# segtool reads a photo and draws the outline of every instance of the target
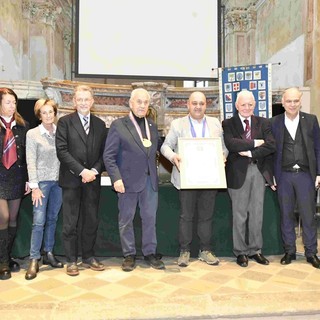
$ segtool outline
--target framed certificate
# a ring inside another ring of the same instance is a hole
[[[179,138],[178,141],[179,154],[181,158],[180,169],[181,189],[218,189],[227,188],[221,138]]]

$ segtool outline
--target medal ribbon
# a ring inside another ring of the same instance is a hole
[[[141,129],[134,117],[131,111],[130,110],[129,117],[130,119],[134,125],[139,136],[142,142],[143,142],[143,138],[142,134]],[[145,122],[145,124],[146,134],[149,141],[151,141],[150,129],[149,128],[148,122],[146,118],[144,118]]]
[[[189,120],[191,128],[191,133],[193,138],[196,138],[196,133],[190,117],[189,115]],[[205,136],[206,119],[205,117],[202,123],[203,127],[202,125],[202,138],[206,137]]]

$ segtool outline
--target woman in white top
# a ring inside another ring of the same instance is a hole
[[[34,109],[36,117],[41,120],[41,124],[37,127],[28,131],[26,141],[26,152],[27,166],[29,178],[29,186],[32,190],[33,216],[33,220],[30,251],[30,264],[25,276],[26,280],[31,280],[35,278],[39,269],[39,261],[41,257],[40,251],[43,243],[43,248],[45,253],[43,259],[43,264],[50,265],[55,268],[62,268],[63,264],[54,256],[53,251],[55,240],[56,223],[62,202],[62,191],[58,183],[59,168],[60,164],[56,154],[55,139],[56,126],[54,124],[57,112],[57,104],[52,100],[41,99],[36,102]]]

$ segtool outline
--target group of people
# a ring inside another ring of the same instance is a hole
[[[262,230],[264,198],[266,182],[277,193],[281,212],[281,229],[285,253],[280,264],[289,264],[296,259],[295,210],[297,206],[302,222],[306,261],[316,268],[320,268],[320,261],[317,256],[317,224],[315,218],[315,193],[320,184],[320,131],[317,116],[301,112],[301,92],[296,88],[287,89],[283,94],[282,101],[285,112],[271,119],[254,116],[255,100],[253,93],[245,90],[238,93],[235,105],[238,113],[220,123],[218,119],[205,115],[207,104],[205,95],[198,91],[192,93],[187,101],[188,115],[172,121],[170,129],[163,143],[159,137],[156,123],[147,117],[151,98],[149,92],[142,88],[133,89],[129,100],[130,112],[128,116],[112,121],[109,131],[102,120],[91,113],[94,102],[93,90],[88,86],[80,85],[75,88],[73,100],[75,112],[61,117],[56,126],[57,103],[50,99],[39,99],[34,106],[35,116],[42,122],[32,130],[17,111],[18,98],[14,91],[8,88],[0,88],[0,277],[3,281],[11,277],[11,272],[20,271],[20,265],[10,256],[17,228],[17,219],[21,198],[30,192],[33,205],[33,219],[30,249],[30,263],[25,275],[26,280],[33,280],[39,271],[39,262],[43,253],[43,263],[55,268],[64,268],[63,264],[53,253],[57,218],[61,208],[63,220],[62,233],[64,251],[66,258],[66,273],[71,276],[79,275],[78,259],[81,254],[82,266],[99,272],[106,268],[95,256],[94,249],[99,222],[98,215],[101,173],[106,169],[118,198],[119,219],[119,231],[123,255],[122,270],[128,272],[134,270],[136,263],[136,247],[133,222],[138,206],[142,223],[142,252],[145,262],[155,269],[164,269],[165,265],[157,253],[156,218],[158,203],[158,178],[156,159],[159,150],[173,165],[171,182],[178,191],[180,203],[179,228],[178,233],[180,249],[178,265],[185,268],[189,265],[193,230],[193,225],[197,224],[197,234],[199,238],[199,259],[210,265],[218,265],[219,261],[211,247],[212,221],[217,189],[182,189],[180,182],[180,165],[183,158],[179,155],[178,138],[220,138],[225,165],[228,191],[232,202],[233,222],[233,250],[238,266],[247,267],[249,258],[264,266],[270,263],[261,251],[263,246]]]
[[[237,112],[232,118],[224,120],[221,125],[218,120],[205,115],[206,99],[203,93],[195,92],[191,94],[187,103],[189,114],[182,118],[172,121],[170,129],[161,148],[162,154],[173,163],[171,182],[179,190],[180,206],[179,236],[180,252],[178,266],[186,267],[189,263],[193,224],[197,223],[197,232],[200,242],[199,259],[215,266],[220,262],[211,250],[212,220],[216,191],[212,189],[180,189],[180,177],[179,170],[181,159],[178,148],[178,138],[189,137],[207,138],[205,137],[221,138],[223,154],[226,160],[225,166],[228,191],[232,202],[233,228],[233,250],[238,266],[247,267],[250,259],[262,265],[268,265],[269,261],[261,252],[263,245],[262,229],[265,188],[267,183],[273,191],[277,191],[281,214],[281,229],[285,254],[281,260],[281,264],[289,264],[296,259],[296,219],[295,208],[297,207],[301,218],[306,260],[316,268],[320,268],[320,261],[317,255],[317,222],[315,217],[316,207],[316,191],[320,184],[320,133],[318,121],[315,115],[308,114],[300,111],[302,93],[296,88],[290,88],[284,91],[282,99],[284,113],[269,119],[254,115],[255,99],[252,91],[244,90],[239,92],[235,104]],[[197,216],[197,221],[193,218]]]

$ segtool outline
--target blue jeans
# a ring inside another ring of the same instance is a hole
[[[44,243],[44,250],[47,252],[52,252],[55,241],[55,236],[56,224],[58,217],[59,212],[62,204],[62,190],[59,186],[57,181],[43,181],[39,183],[39,187],[45,197],[42,200],[42,205],[38,205],[38,207],[33,206],[33,221],[31,239],[30,255],[30,259],[38,259],[41,257],[40,252],[43,241]]]

